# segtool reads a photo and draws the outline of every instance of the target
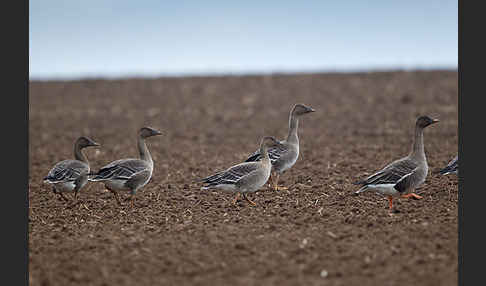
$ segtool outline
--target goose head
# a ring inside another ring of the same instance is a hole
[[[160,135],[163,133],[155,129],[148,127],[142,127],[139,131],[139,136],[144,139],[150,137]]]
[[[100,144],[99,144],[90,138],[84,136],[77,138],[75,145],[76,145],[81,149],[86,147],[95,146],[100,146]]]
[[[300,116],[309,113],[314,112],[316,111],[312,108],[303,104],[296,104],[292,109],[292,110],[291,114],[296,116]]]
[[[437,119],[433,119],[428,116],[421,116],[417,119],[416,124],[416,126],[423,129],[424,128],[432,124],[439,122],[439,120]]]

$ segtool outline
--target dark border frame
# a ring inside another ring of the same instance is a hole
[[[3,22],[4,32],[2,46],[5,63],[4,69],[2,94],[5,110],[2,114],[3,127],[2,146],[6,156],[2,163],[3,174],[1,215],[4,223],[2,234],[3,255],[2,284],[7,285],[29,285],[28,268],[29,264],[28,237],[29,202],[28,197],[29,187],[28,183],[29,173],[29,147],[28,143],[29,131],[28,125],[29,115],[29,100],[28,96],[29,84],[29,0],[4,3],[4,13]]]
[[[483,261],[485,252],[483,247],[486,237],[481,230],[484,226],[484,202],[485,192],[481,186],[480,180],[484,177],[484,168],[479,160],[484,160],[484,148],[486,142],[483,138],[484,127],[479,124],[486,122],[481,116],[485,112],[480,100],[484,89],[484,76],[480,69],[483,63],[485,47],[481,40],[483,33],[484,25],[483,21],[484,17],[483,11],[477,2],[458,0],[458,86],[459,90],[458,101],[458,131],[459,137],[458,146],[459,160],[461,166],[459,172],[458,207],[458,285],[479,285],[484,279],[484,266]],[[465,223],[470,231],[465,236]],[[468,216],[466,221],[464,214],[465,208]],[[464,262],[465,257],[468,261],[466,269]],[[472,161],[476,158],[477,163]]]
[[[459,0],[458,3],[458,93],[458,144],[458,154],[462,163],[463,161],[463,135],[462,122],[463,106],[461,103],[464,92],[463,78],[464,74],[463,63],[464,58],[462,54],[463,52],[463,42],[464,34],[462,33],[464,16],[464,11],[463,7],[464,1]],[[463,203],[464,205],[463,196],[464,185],[463,179],[464,169],[458,171],[459,184],[458,185],[458,285],[464,285],[463,256]]]

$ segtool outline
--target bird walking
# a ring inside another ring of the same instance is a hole
[[[254,206],[257,204],[246,197],[247,193],[255,192],[263,186],[269,180],[271,169],[271,164],[269,156],[268,149],[276,143],[276,140],[272,137],[262,137],[259,151],[262,157],[261,160],[254,162],[244,162],[231,167],[225,170],[200,180],[206,185],[201,189],[203,190],[218,189],[224,191],[237,193],[236,197],[232,200],[232,204],[235,205],[241,193],[245,200]]]
[[[393,198],[399,196],[406,198],[410,198],[421,199],[422,197],[414,193],[415,189],[424,183],[428,172],[428,166],[424,149],[423,136],[424,128],[432,124],[439,122],[439,120],[431,118],[427,116],[420,116],[416,121],[414,137],[411,152],[405,157],[394,161],[386,166],[382,169],[363,180],[354,183],[354,184],[363,186],[354,194],[358,194],[370,190],[388,197],[389,203],[389,210],[392,211],[393,207]]]
[[[78,193],[88,181],[88,175],[90,171],[90,167],[89,162],[86,156],[82,151],[82,149],[92,146],[101,146],[91,139],[83,136],[78,138],[75,142],[74,147],[74,160],[70,159],[61,161],[54,165],[54,167],[49,171],[48,175],[44,178],[44,182],[53,185],[53,192],[60,195],[65,201],[69,201],[69,199],[65,197],[63,193],[70,192],[74,192],[74,199],[76,202]]]
[[[284,140],[280,141],[272,147],[268,149],[269,157],[272,164],[272,171],[271,176],[272,188],[277,191],[280,190],[284,190],[288,189],[287,187],[279,186],[278,185],[279,176],[284,172],[292,167],[297,161],[299,154],[299,144],[298,131],[299,119],[302,115],[316,111],[312,108],[299,103],[293,106],[290,112],[289,119],[289,128],[287,138]],[[255,162],[261,160],[263,156],[260,150],[257,150],[246,159],[245,162]]]
[[[116,160],[103,167],[96,173],[92,174],[88,180],[96,182],[99,181],[104,182],[105,187],[108,191],[112,192],[119,205],[122,205],[119,198],[118,193],[120,191],[129,191],[130,195],[129,199],[132,208],[134,205],[134,201],[137,191],[148,183],[152,175],[154,164],[150,153],[145,142],[146,138],[163,134],[159,131],[148,127],[142,127],[138,133],[138,150],[140,155],[140,159],[131,158]]]

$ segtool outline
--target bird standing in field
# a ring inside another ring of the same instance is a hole
[[[275,191],[289,189],[286,187],[282,187],[278,186],[279,176],[284,172],[292,167],[298,159],[299,153],[298,125],[300,116],[316,111],[312,108],[301,104],[295,104],[291,110],[289,117],[289,126],[288,135],[285,140],[280,141],[272,147],[268,149],[269,157],[273,168],[271,176],[272,186]],[[254,162],[262,159],[262,154],[260,150],[257,150],[244,161],[247,162]]]
[[[272,137],[263,137],[261,141],[259,151],[262,157],[261,160],[254,162],[245,162],[238,164],[218,173],[200,180],[200,181],[206,183],[202,190],[217,189],[229,192],[237,192],[237,196],[233,199],[232,204],[235,205],[241,193],[242,195],[250,203],[255,206],[257,204],[246,197],[246,193],[254,192],[261,188],[268,180],[271,170],[271,164],[268,151],[269,148],[278,142]]]
[[[361,181],[355,182],[354,184],[363,186],[359,190],[354,193],[358,194],[370,190],[388,197],[389,203],[389,210],[392,211],[393,207],[393,197],[400,196],[406,198],[412,197],[416,199],[421,199],[422,197],[412,192],[424,182],[428,173],[428,166],[424,150],[423,135],[424,128],[439,121],[426,116],[421,116],[416,120],[414,139],[411,152],[405,157],[392,162],[379,171]]]
[[[129,199],[132,207],[134,206],[134,199],[137,191],[148,183],[152,175],[153,169],[153,160],[145,142],[146,138],[163,134],[159,131],[148,127],[142,127],[138,133],[138,150],[140,155],[140,159],[135,159],[133,158],[117,160],[101,168],[98,172],[93,174],[89,179],[91,181],[99,181],[103,182],[107,190],[113,193],[119,205],[122,205],[119,198],[118,193],[120,191],[129,191],[130,195]]]
[[[53,185],[53,192],[59,194],[66,202],[68,200],[63,193],[68,192],[74,192],[74,200],[77,200],[77,194],[83,187],[87,183],[90,170],[89,162],[86,156],[82,151],[82,149],[92,146],[101,146],[97,143],[88,137],[80,137],[75,141],[74,148],[74,160],[69,159],[58,162],[49,172],[47,176],[44,178],[44,182]]]
[[[458,155],[456,155],[456,157],[449,162],[448,165],[441,170],[440,169],[440,174],[444,175],[451,174],[457,174],[458,172]]]

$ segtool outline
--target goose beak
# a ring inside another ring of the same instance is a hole
[[[315,109],[309,107],[308,110],[308,112],[315,112]]]
[[[440,121],[437,119],[433,119],[432,121],[432,125],[434,123],[436,123]]]

